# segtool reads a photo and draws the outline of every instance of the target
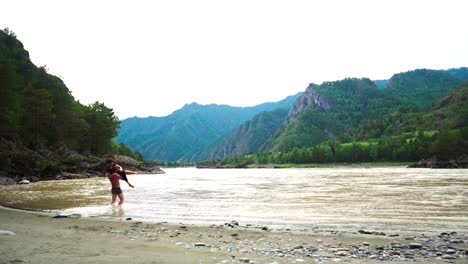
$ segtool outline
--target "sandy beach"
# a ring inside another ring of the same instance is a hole
[[[300,232],[263,230],[244,227],[176,225],[161,223],[147,223],[123,219],[69,218],[54,218],[55,214],[22,211],[0,207],[0,263],[7,263],[319,263],[349,262],[354,263],[383,263],[377,259],[356,257],[359,250],[372,252],[373,248],[380,248],[384,251],[391,245],[398,243],[406,245],[414,241],[404,237],[399,238],[373,235],[316,231]],[[441,256],[425,258],[415,251],[421,249],[401,249],[398,254],[405,256],[413,255],[412,260],[428,263],[468,263],[463,250],[458,248],[455,259],[446,259]],[[430,242],[415,241],[429,247]],[[461,248],[466,246],[463,241],[456,245]],[[404,262],[394,259],[393,263]]]

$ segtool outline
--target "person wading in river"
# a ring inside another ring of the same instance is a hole
[[[111,183],[112,187],[111,191],[112,195],[112,200],[111,205],[114,206],[116,201],[117,196],[119,197],[119,201],[118,206],[122,205],[124,201],[124,198],[123,193],[120,187],[120,182],[123,178],[117,173],[117,169],[115,167],[110,170],[110,176],[108,176],[108,178]]]

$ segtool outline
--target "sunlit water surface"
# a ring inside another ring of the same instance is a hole
[[[272,228],[286,228],[299,229],[316,227],[343,230],[353,230],[364,229],[394,232],[401,231],[433,232],[444,231],[468,231],[468,170],[451,170],[411,169],[398,167],[364,168],[345,167],[339,168],[287,169],[224,169],[220,170],[187,168],[165,169],[166,175],[130,175],[130,181],[137,187],[133,189],[121,182],[126,200],[122,211],[117,212],[110,207],[110,184],[106,178],[97,178],[78,180],[40,182],[28,185],[0,186],[0,203],[7,206],[29,209],[54,210],[80,214],[87,216],[112,217],[130,217],[135,220],[158,221],[166,221],[171,223],[222,224],[235,219],[242,224],[266,225]]]

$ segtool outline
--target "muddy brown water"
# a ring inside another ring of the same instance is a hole
[[[221,224],[235,220],[243,224],[265,225],[274,228],[310,229],[315,228],[342,230],[356,230],[363,229],[390,232],[415,232],[468,231],[468,170],[422,169],[412,169],[400,167],[382,167],[374,168],[343,167],[338,168],[282,169],[203,169],[187,168],[165,169],[166,175],[130,175],[130,181],[137,187],[132,189],[121,182],[126,200],[122,210],[117,210],[110,208],[110,184],[106,178],[40,182],[27,185],[0,186],[0,205],[26,209],[60,211],[98,217],[131,217],[136,220],[165,221],[172,223]]]

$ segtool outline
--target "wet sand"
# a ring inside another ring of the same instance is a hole
[[[53,218],[53,214],[22,211],[0,207],[0,230],[7,230],[15,233],[15,235],[0,235],[0,263],[279,263],[333,263],[337,262],[366,263],[382,263],[382,261],[367,259],[353,259],[349,250],[369,243],[373,247],[386,245],[398,239],[389,237],[346,233],[333,233],[321,231],[296,232],[263,230],[221,226],[172,225],[161,223],[150,223],[121,219],[75,218]],[[419,259],[422,263],[446,263],[447,260],[439,258]],[[450,261],[456,263],[468,263],[465,257]],[[345,251],[337,255],[337,250]]]

